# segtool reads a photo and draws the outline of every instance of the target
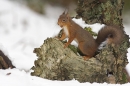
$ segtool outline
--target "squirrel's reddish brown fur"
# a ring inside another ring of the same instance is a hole
[[[95,55],[95,53],[97,50],[100,44],[107,39],[107,43],[109,44],[114,43],[114,44],[118,44],[120,43],[122,39],[124,34],[123,32],[124,31],[119,28],[120,27],[112,26],[104,26],[98,33],[97,39],[94,39],[92,35],[87,31],[82,28],[82,27],[77,24],[69,17],[68,12],[67,13],[63,12],[62,15],[61,14],[58,20],[58,25],[63,29],[63,33],[61,38],[58,39],[63,40],[66,38],[68,38],[68,42],[65,44],[64,48],[68,47],[68,46],[73,40],[77,41],[78,45],[78,46],[81,51],[85,56],[83,56],[84,58],[84,60],[86,60],[90,58]]]

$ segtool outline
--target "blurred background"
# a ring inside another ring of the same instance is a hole
[[[53,7],[54,6],[55,7],[56,6],[60,8],[67,8],[65,7],[69,6],[69,8],[71,11],[70,10],[71,14],[71,15],[75,13],[75,10],[74,9],[76,8],[78,0],[14,0],[19,2],[25,4],[31,9],[36,12],[40,13],[41,14],[45,14],[46,6],[49,5]],[[130,0],[124,0],[125,5],[124,6],[123,13],[124,23],[130,23],[128,22],[130,19],[126,17],[130,15]]]
[[[41,14],[45,14],[46,6],[48,5],[56,7],[54,6],[56,6],[60,8],[64,8],[68,6],[72,6],[69,8],[75,8],[76,5],[78,0],[17,0],[18,2],[26,4],[27,6],[36,12],[37,12]]]

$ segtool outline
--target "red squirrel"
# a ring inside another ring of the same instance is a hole
[[[104,26],[98,33],[98,35],[96,39],[94,39],[92,35],[87,31],[85,30],[80,26],[74,22],[68,14],[68,13],[69,12],[65,13],[65,10],[60,16],[58,20],[58,25],[63,29],[63,33],[61,37],[60,36],[59,40],[65,40],[63,39],[68,38],[68,42],[66,44],[65,42],[64,48],[68,47],[69,44],[74,40],[78,43],[78,47],[80,50],[85,56],[83,56],[84,60],[87,60],[95,55],[95,53],[97,50],[100,44],[107,39],[107,44],[111,44],[112,43],[116,44],[120,44],[122,39],[123,39],[123,30],[118,27],[114,26]]]

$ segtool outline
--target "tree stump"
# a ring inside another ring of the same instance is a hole
[[[110,83],[118,83],[122,84],[123,83],[127,83],[128,81],[126,72],[124,72],[124,70],[128,62],[126,54],[127,54],[127,49],[128,49],[130,45],[129,40],[129,36],[125,35],[123,42],[118,46],[110,45],[106,45],[96,56],[92,58],[87,61],[84,61],[82,57],[75,54],[71,49],[67,48],[63,49],[63,43],[58,40],[54,38],[50,38],[46,39],[43,45],[42,44],[40,48],[35,48],[34,51],[38,57],[38,58],[35,62],[35,66],[31,69],[35,71],[31,73],[33,75],[52,80],[68,80],[75,79],[79,81],[80,82],[96,82],[101,83],[105,82]],[[123,29],[122,18],[122,11],[124,3],[123,0],[78,0],[78,5],[76,10],[77,14],[76,18],[81,18],[88,24],[99,23],[109,25],[116,25]]]
[[[0,69],[15,68],[15,66],[13,66],[13,65],[9,58],[0,50]]]
[[[64,46],[62,42],[55,38],[48,38],[44,41],[43,45],[40,46],[40,48],[35,48],[34,51],[38,57],[38,59],[34,62],[35,66],[32,67],[32,70],[35,70],[30,74],[32,75],[48,79],[53,80],[70,80],[74,79],[79,81],[80,82],[92,82],[90,83],[96,82],[101,83],[105,82],[110,83],[126,83],[126,77],[123,74],[122,70],[123,71],[127,63],[128,63],[127,58],[122,55],[118,56],[115,55],[117,55],[116,53],[120,51],[121,52],[125,52],[120,50],[125,50],[120,47],[124,46],[128,46],[127,44],[125,45],[123,44],[119,47],[108,45],[101,50],[100,53],[95,56],[95,58],[93,57],[90,59],[86,61],[83,60],[82,56],[79,56],[74,53],[71,49],[67,48],[64,49],[63,46]],[[122,77],[125,77],[123,80],[122,81]],[[111,75],[111,76],[108,75],[112,74]]]

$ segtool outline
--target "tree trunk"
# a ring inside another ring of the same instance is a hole
[[[92,58],[87,61],[84,61],[82,57],[77,55],[71,50],[68,48],[64,49],[63,47],[63,43],[58,40],[54,38],[49,38],[45,40],[43,45],[39,48],[34,49],[34,53],[36,53],[38,57],[39,58],[35,61],[35,65],[32,69],[35,71],[30,74],[37,76],[48,79],[55,80],[68,80],[75,79],[79,81],[80,82],[96,82],[101,83],[105,82],[110,83],[124,83],[128,82],[126,72],[125,74],[124,70],[128,62],[126,54],[127,54],[127,50],[129,46],[129,39],[128,35],[126,35],[121,45],[119,46],[108,45],[103,48],[100,52],[99,54]],[[77,18],[82,17],[85,21],[85,22],[90,24],[95,23],[100,23],[108,25],[117,25],[121,27],[122,30],[123,28],[122,19],[121,17],[123,5],[123,1],[121,0],[78,0],[77,15],[78,13]]]
[[[1,69],[14,68],[16,66],[13,66],[9,58],[0,50],[0,69]]]
[[[77,18],[82,17],[84,21],[88,24],[99,23],[109,25],[115,25],[120,26],[121,29],[125,29],[123,28],[122,19],[122,12],[124,4],[124,0],[78,0],[78,6],[76,10],[77,12]],[[125,69],[125,65],[123,66],[121,65],[126,64],[127,64],[127,49],[128,49],[130,45],[129,40],[129,36],[127,35],[126,34],[123,45],[120,50],[115,50],[117,55],[115,55],[116,60],[115,62],[117,63],[115,67],[117,70],[118,71],[114,73],[116,74],[115,77],[117,77],[115,82],[122,83],[121,81],[123,80],[123,76],[129,75],[122,71]],[[116,73],[119,72],[120,72],[120,74]],[[121,73],[125,73],[126,74],[121,74]],[[127,47],[126,45],[127,43]],[[119,63],[118,61],[119,59]],[[123,61],[120,61],[121,60]]]
[[[84,21],[88,24],[101,23],[101,24],[112,25],[117,25],[122,27],[123,26],[122,21],[122,11],[124,4],[123,0],[78,0],[78,6],[76,10],[78,15],[77,14],[77,18],[82,17]]]

